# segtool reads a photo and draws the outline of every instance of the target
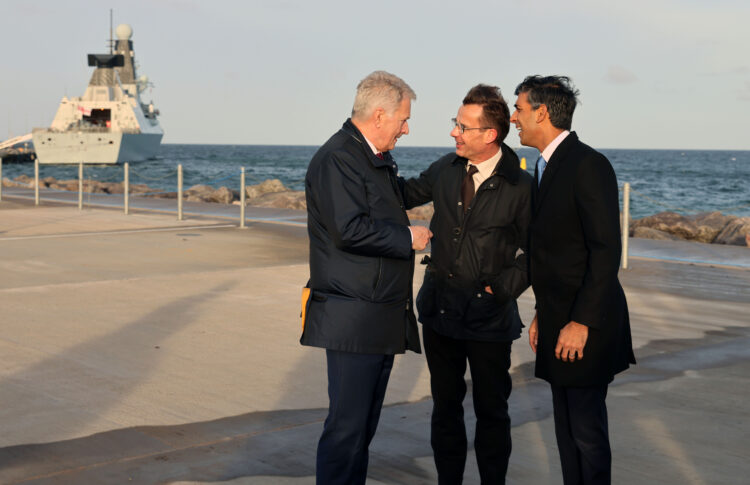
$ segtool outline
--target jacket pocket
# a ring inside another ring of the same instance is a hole
[[[420,317],[432,317],[437,313],[436,302],[436,289],[434,277],[432,271],[428,269],[425,273],[423,283],[417,295],[416,306],[418,313]]]

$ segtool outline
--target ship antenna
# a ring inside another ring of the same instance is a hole
[[[113,54],[113,48],[114,44],[113,37],[113,11],[114,10],[110,9],[110,34],[109,43],[110,51],[110,55]]]

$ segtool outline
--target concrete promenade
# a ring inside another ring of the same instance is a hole
[[[4,189],[0,210],[0,483],[68,484],[139,483],[313,484],[315,451],[327,405],[324,351],[299,346],[299,294],[308,276],[305,213],[248,207],[248,230],[237,229],[239,207],[186,203],[186,220],[162,212],[171,201],[152,200],[131,204],[132,214],[101,206],[79,209],[48,197],[39,208],[33,205],[33,192]],[[614,484],[733,484],[747,481],[747,445],[750,423],[750,248],[632,239],[630,269],[620,272],[629,303],[638,364],[611,384],[608,400],[614,459]],[[407,354],[396,359],[378,432],[372,445],[368,484],[433,484],[437,481],[429,441],[430,401],[429,375],[422,355]],[[508,476],[508,484],[562,484],[551,413],[549,386],[533,377],[533,355],[524,336],[513,347],[511,410],[514,446]],[[523,319],[531,321],[534,298],[530,289],[518,301]],[[474,456],[470,453],[464,484],[479,484]],[[471,441],[474,419],[469,392],[465,409]],[[424,270],[417,265],[415,291]]]

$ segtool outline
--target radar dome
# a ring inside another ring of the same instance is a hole
[[[129,40],[132,36],[133,31],[131,26],[127,24],[119,24],[116,29],[116,34],[119,40]]]

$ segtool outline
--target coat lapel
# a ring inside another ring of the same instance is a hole
[[[575,132],[571,132],[555,150],[543,173],[541,184],[534,184],[533,194],[534,204],[534,213],[537,214],[544,201],[545,197],[549,191],[555,177],[555,175],[573,147],[578,142],[578,138]],[[535,170],[535,182],[538,178],[536,168]]]

